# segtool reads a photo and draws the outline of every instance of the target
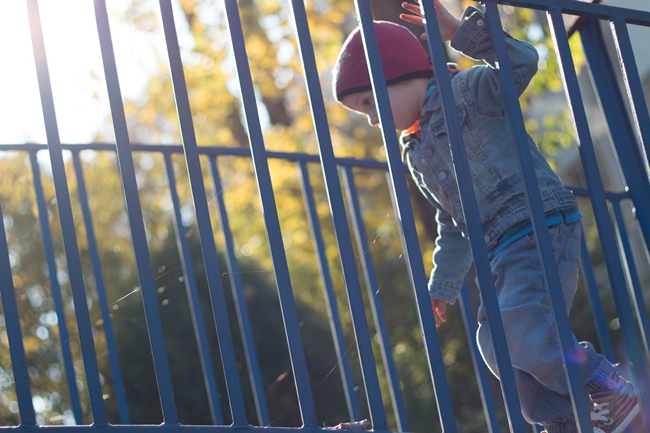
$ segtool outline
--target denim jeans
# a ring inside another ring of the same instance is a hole
[[[490,263],[523,415],[528,422],[543,425],[549,433],[567,433],[576,431],[573,410],[569,394],[555,322],[550,300],[545,284],[534,235],[532,233],[514,242],[494,257]],[[563,223],[548,227],[568,313],[576,291],[580,242],[580,221],[568,225]],[[603,383],[614,367],[604,356],[597,354],[590,343],[583,342],[577,345],[577,353],[572,354],[572,360],[579,365],[585,391],[589,393]],[[477,340],[484,360],[493,373],[497,372],[495,356],[489,335],[484,306],[480,305],[478,312],[478,323]]]

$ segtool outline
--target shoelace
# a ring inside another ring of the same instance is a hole
[[[610,413],[609,409],[604,408],[609,405],[608,401],[595,405],[593,410],[591,413],[591,421],[602,421],[606,425],[610,425],[613,421],[612,417],[604,416]]]

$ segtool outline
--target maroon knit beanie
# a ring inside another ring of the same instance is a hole
[[[433,70],[425,51],[416,36],[403,26],[394,23],[382,21],[374,21],[375,27],[387,87],[410,79],[424,77],[428,78],[433,75]],[[347,38],[338,56],[334,72],[333,85],[334,94],[337,100],[347,95],[371,90],[371,84],[360,30],[358,26]]]

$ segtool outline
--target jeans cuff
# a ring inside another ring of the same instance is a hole
[[[611,373],[614,368],[612,364],[605,360],[604,360],[592,374],[590,378],[584,386],[585,392],[590,394],[606,382]]]
[[[577,428],[575,422],[564,422],[566,423],[550,424],[542,424],[547,433],[577,433]]]

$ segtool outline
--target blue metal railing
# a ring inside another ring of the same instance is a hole
[[[116,144],[62,145],[59,138],[37,0],[26,0],[48,144],[6,145],[2,150],[27,152],[31,163],[44,247],[60,333],[62,354],[76,427],[56,427],[78,429],[84,423],[64,312],[36,152],[49,150],[94,427],[144,431],[148,429],[230,430],[255,429],[246,413],[204,182],[201,157],[209,159],[218,217],[224,234],[228,272],[259,425],[267,429],[271,422],[262,378],[237,260],[217,163],[221,156],[252,158],[268,238],[298,401],[304,430],[320,430],[281,231],[268,162],[271,158],[297,162],[303,194],[350,420],[362,419],[358,402],[308,168],[313,163],[322,168],[344,278],[368,408],[374,430],[389,430],[364,302],[339,174],[342,178],[375,328],[377,332],[393,412],[398,431],[409,431],[405,407],[374,270],[355,182],[354,167],[386,171],[415,299],[441,426],[446,433],[458,431],[434,318],[429,299],[426,276],[393,121],[368,0],[355,0],[389,162],[335,158],[304,2],[296,0],[290,2],[320,155],[266,151],[238,8],[236,0],[225,0],[226,15],[241,91],[250,148],[197,147],[171,1],[159,1],[183,146],[155,146],[130,143],[104,0],[93,0],[116,140]],[[487,0],[486,19],[499,65],[509,65],[497,3],[546,10],[574,123],[588,189],[572,188],[576,195],[590,198],[625,346],[646,418],[650,412],[650,386],[644,356],[649,356],[650,323],[621,208],[621,200],[631,200],[646,246],[650,241],[650,193],[648,148],[650,120],[627,30],[629,24],[650,26],[650,13],[568,0]],[[123,187],[164,421],[162,426],[128,426],[130,418],[123,385],[117,351],[79,153],[82,148],[116,153]],[[132,153],[138,151],[162,153],[173,207],[174,223],[213,426],[180,426],[156,296]],[[481,226],[437,21],[429,18],[426,25],[434,67],[438,80],[459,189],[497,364],[510,431],[525,431]],[[591,422],[579,372],[569,358],[574,343],[559,282],[511,69],[503,67],[500,76],[512,132],[515,137],[535,234],[551,297],[579,432],[591,432]],[[580,31],[591,74],[630,190],[616,194],[604,190],[561,14],[581,15],[590,19]],[[226,384],[232,426],[225,426],[216,380],[181,211],[171,156],[182,153],[185,157]],[[62,151],[70,149],[97,292],[121,425],[108,425]],[[22,428],[37,428],[4,223],[0,235],[0,288]],[[473,336],[476,328],[467,291],[462,288],[461,307],[489,432],[500,431],[486,371]],[[604,355],[614,362],[614,355],[590,259],[583,239],[581,266]],[[612,84],[614,75],[597,19],[610,21],[632,109],[634,126],[627,117],[624,99]],[[423,16],[436,16],[432,3],[423,2]],[[292,429],[271,427],[279,432]]]
[[[83,424],[83,420],[82,413],[73,365],[72,356],[69,345],[69,335],[65,319],[63,301],[57,275],[51,236],[49,226],[48,213],[43,192],[40,174],[40,169],[37,161],[36,152],[30,152],[30,159],[35,190],[39,212],[39,217],[49,272],[52,296],[54,303],[58,321],[62,353],[72,408],[74,415],[77,424]],[[116,348],[113,344],[112,350],[116,355]],[[83,198],[81,202],[86,202]]]
[[[109,23],[105,3],[101,1],[94,1],[95,12],[108,93],[116,141],[117,154],[135,254],[139,280],[142,295],[158,387],[164,419],[166,423],[175,424],[179,422],[174,399],[170,374],[158,308],[152,270],[150,264],[150,258],[137,188],[137,184],[127,127],[111,39]]]
[[[165,165],[174,211],[174,226],[178,248],[181,252],[181,260],[185,284],[190,301],[194,329],[199,346],[201,357],[201,365],[206,387],[208,391],[208,397],[213,424],[223,424],[223,418],[219,401],[216,380],[214,376],[213,365],[208,344],[203,316],[200,306],[200,302],[186,233],[182,221],[180,201],[178,195],[172,161],[170,153],[165,153]]]
[[[50,158],[52,167],[57,199],[60,215],[70,280],[79,330],[83,359],[94,421],[98,424],[107,424],[106,414],[103,399],[92,331],[85,290],[70,198],[55,112],[42,31],[40,24],[38,5],[35,0],[27,2],[30,27],[39,88],[41,98]]]

